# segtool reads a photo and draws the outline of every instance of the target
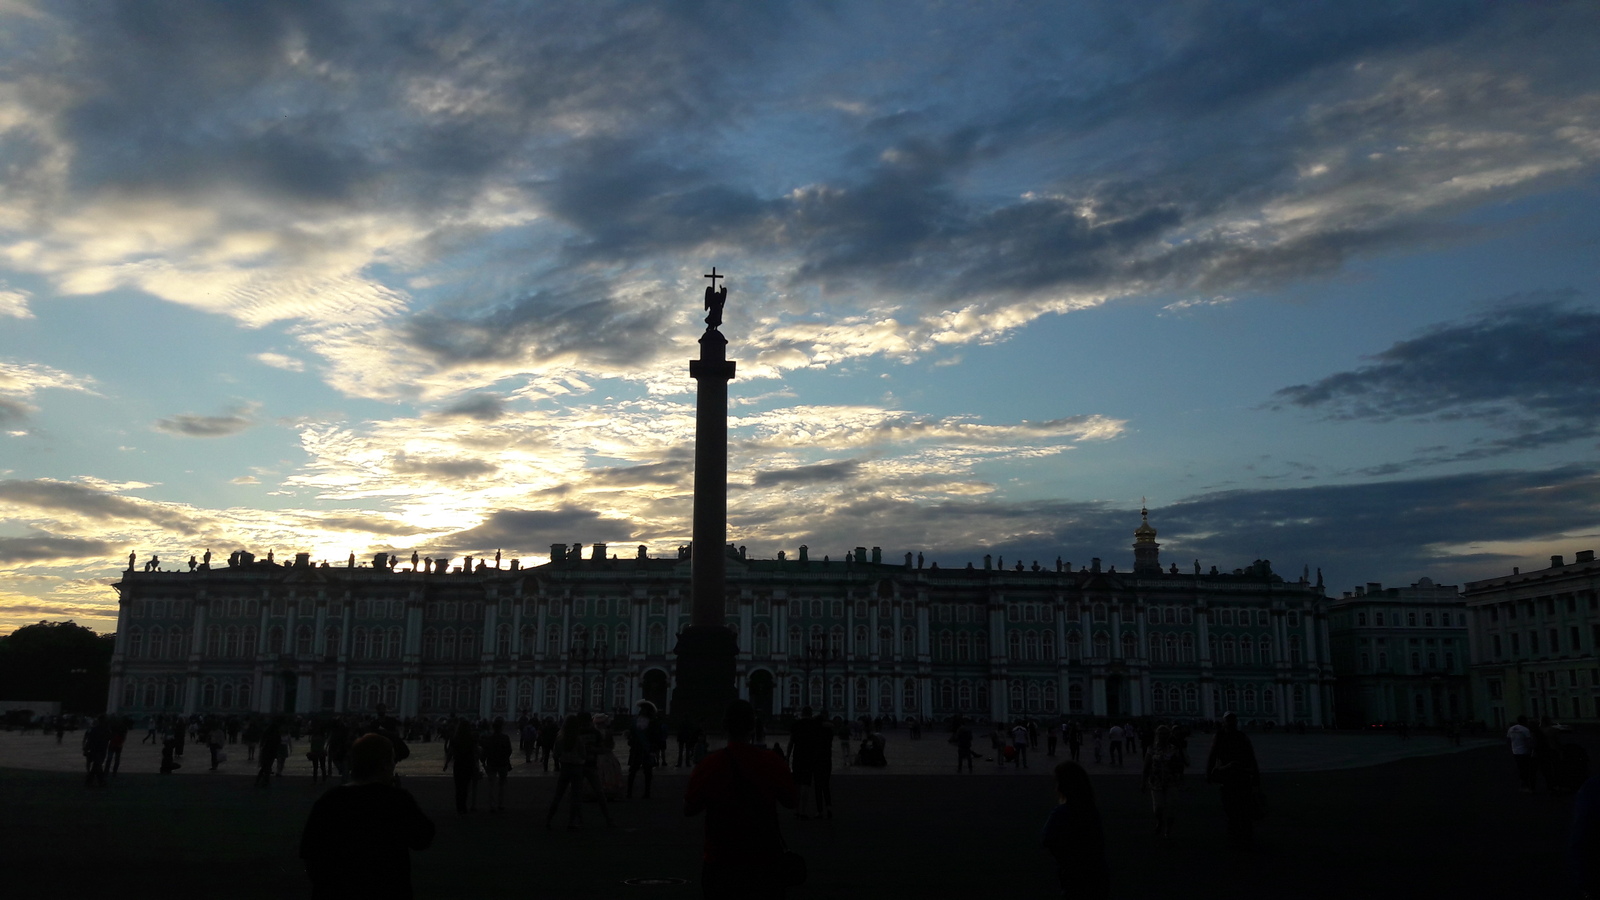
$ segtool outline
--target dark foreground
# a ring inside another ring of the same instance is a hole
[[[1095,779],[1105,821],[1115,897],[1372,898],[1568,896],[1560,853],[1571,806],[1569,798],[1519,794],[1507,752],[1488,749],[1351,770],[1266,777],[1271,812],[1260,826],[1258,851],[1240,854],[1226,849],[1217,792],[1195,779],[1175,803],[1179,818],[1169,843],[1153,837],[1149,809],[1132,776]],[[76,775],[0,770],[0,854],[8,897],[139,896],[302,897],[310,894],[296,855],[300,825],[321,788],[300,778],[255,791],[247,777],[170,778],[124,772],[107,791],[86,791]],[[792,898],[950,897],[966,894],[1014,898],[1058,896],[1050,866],[1037,847],[1038,830],[1054,801],[1040,758],[1031,774],[834,778],[836,820],[799,822],[785,815],[787,840],[811,862],[812,880]],[[681,817],[682,775],[670,774],[657,782],[656,799],[612,805],[619,829],[605,831],[594,803],[586,804],[583,831],[545,831],[542,812],[554,779],[512,779],[508,814],[455,815],[448,779],[410,779],[407,786],[440,827],[435,847],[412,857],[418,898],[460,898],[525,895],[541,898],[696,897],[700,820]],[[690,880],[683,886],[629,886],[624,878],[677,877]]]

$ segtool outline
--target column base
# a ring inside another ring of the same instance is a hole
[[[676,656],[675,681],[668,712],[674,722],[692,721],[707,731],[721,732],[727,704],[735,698],[735,670],[737,643],[731,630],[721,625],[688,626],[680,633],[674,652]]]

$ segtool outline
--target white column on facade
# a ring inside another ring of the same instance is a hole
[[[1211,611],[1207,608],[1196,608],[1195,613],[1195,619],[1198,629],[1197,644],[1197,658],[1203,662],[1210,662],[1209,619]]]
[[[931,656],[929,610],[924,598],[916,607],[917,629],[917,649],[920,658],[925,661]]]
[[[1273,610],[1271,619],[1275,663],[1278,668],[1288,668],[1291,664],[1288,649],[1285,618],[1282,610]]]
[[[338,648],[334,710],[343,713],[347,706],[347,684],[349,652],[352,640],[351,627],[353,616],[353,601],[348,591],[341,602],[341,617],[340,640]]]
[[[542,661],[545,657],[549,639],[547,628],[547,602],[545,598],[538,598],[536,602],[536,635],[533,654],[536,663]],[[536,704],[542,704],[542,693]]]

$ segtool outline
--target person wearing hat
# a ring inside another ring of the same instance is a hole
[[[1206,767],[1207,781],[1220,786],[1230,841],[1238,848],[1249,848],[1253,841],[1253,826],[1257,811],[1260,774],[1252,743],[1239,728],[1237,714],[1230,711],[1223,716],[1222,727],[1214,739]]]

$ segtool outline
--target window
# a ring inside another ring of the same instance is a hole
[[[1122,654],[1124,658],[1134,658],[1137,654],[1137,636],[1130,631],[1123,634],[1121,640],[1121,644]]]
[[[859,654],[863,654],[867,653],[868,638],[868,627],[864,624],[857,624],[854,631],[854,647],[853,652]]]
[[[1368,652],[1362,652],[1360,655],[1360,670],[1364,673],[1370,671],[1370,658]]]
[[[1520,640],[1520,635],[1516,633],[1511,633],[1510,638],[1511,650],[1513,655],[1521,655]]]
[[[1079,630],[1068,631],[1067,638],[1067,650],[1068,660],[1072,662],[1078,661],[1082,658],[1081,637]]]
[[[1016,622],[1020,621],[1020,610],[1018,604],[1009,604],[1007,607],[1007,619],[1011,622]]]
[[[1414,611],[1407,613],[1407,625],[1414,628],[1417,624],[1417,615]]]
[[[1356,621],[1357,626],[1366,626],[1367,622],[1367,617],[1365,612],[1358,612],[1356,616],[1357,622]]]
[[[137,628],[130,629],[128,641],[128,654],[129,658],[137,659],[141,657],[143,646],[143,633]]]
[[[835,618],[844,618],[844,608],[843,601],[836,600],[831,602],[831,615]],[[838,705],[842,706],[842,703]]]
[[[314,636],[310,626],[303,625],[297,628],[296,645],[296,653],[300,655],[310,655],[313,651],[313,642]]]
[[[904,656],[911,657],[916,655],[916,632],[914,628],[910,627],[905,627],[902,633],[902,653]]]
[[[1094,604],[1093,611],[1094,621],[1098,623],[1103,623],[1108,621],[1107,614],[1107,610],[1105,604]]]
[[[1502,656],[1502,644],[1500,635],[1492,635],[1493,652],[1493,656],[1497,658]],[[1600,626],[1596,626],[1596,628],[1600,628]]]
[[[1181,624],[1189,625],[1193,623],[1193,612],[1190,608],[1184,607],[1180,613],[1180,618]]]
[[[1104,632],[1099,632],[1094,637],[1094,655],[1098,658],[1108,658],[1110,655],[1110,640],[1108,635]]]
[[[1375,620],[1375,624],[1378,626],[1385,626],[1385,615],[1382,611],[1374,612]]]
[[[952,632],[948,630],[941,630],[939,637],[939,655],[942,660],[950,660],[954,658],[954,636]]]
[[[1550,647],[1549,653],[1554,655],[1559,653],[1559,634],[1557,629],[1551,627],[1548,632]]]
[[[970,633],[966,631],[961,631],[956,633],[956,659],[963,662],[969,661],[972,655],[972,650],[970,637]]]
[[[1528,634],[1529,642],[1529,651],[1530,655],[1539,655],[1538,635],[1537,632],[1530,631]]]
[[[648,638],[648,654],[658,656],[665,654],[665,629],[661,623],[657,622],[649,625]]]
[[[1195,648],[1193,635],[1187,633],[1181,636],[1181,660],[1184,662],[1195,662]]]
[[[1426,612],[1424,615],[1424,627],[1433,627],[1434,619],[1432,612]]]
[[[1299,635],[1294,635],[1289,638],[1290,652],[1290,663],[1295,666],[1301,665],[1303,661],[1302,656],[1301,639]]]
[[[512,648],[511,629],[509,625],[502,624],[497,627],[496,639],[497,655],[503,657],[510,657]],[[497,703],[504,700],[502,689],[497,688]]]
[[[1017,631],[1008,631],[1007,638],[1008,653],[1012,661],[1021,661],[1023,657],[1021,643],[1021,634]]]
[[[1230,626],[1234,624],[1234,614],[1232,609],[1228,608],[1223,608],[1219,614],[1219,625]]]
[[[771,647],[770,630],[767,624],[763,622],[755,625],[753,631],[752,652],[755,657],[769,657]]]
[[[1576,652],[1581,650],[1580,641],[1580,629],[1576,626],[1569,626],[1569,650]]]
[[[1068,690],[1068,703],[1069,711],[1075,713],[1080,713],[1083,709],[1083,689],[1081,684],[1074,683],[1069,685]]]
[[[1249,635],[1243,635],[1240,641],[1240,660],[1242,664],[1251,665],[1254,663],[1254,643]]]
[[[1041,650],[1038,631],[1029,631],[1024,636],[1025,658],[1029,661],[1038,661],[1041,657]]]

